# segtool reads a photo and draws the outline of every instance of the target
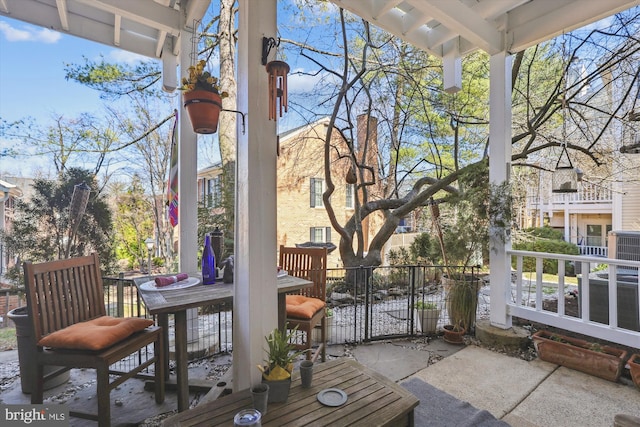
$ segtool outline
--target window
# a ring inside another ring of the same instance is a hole
[[[346,194],[345,207],[349,209],[353,209],[354,207],[354,184],[347,184],[346,187]]]
[[[311,178],[310,183],[310,207],[323,207],[322,192],[323,194],[323,180],[319,178]]]
[[[210,208],[222,206],[221,205],[222,200],[220,176],[217,176],[213,178],[206,181],[207,187],[205,191],[205,195],[206,199],[205,205]]]
[[[310,241],[316,243],[327,243],[331,242],[331,227],[310,227]]]
[[[587,239],[586,246],[602,246],[602,225],[587,225]]]

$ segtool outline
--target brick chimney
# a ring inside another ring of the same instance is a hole
[[[378,183],[378,148],[377,133],[378,119],[370,115],[368,111],[357,116],[357,145],[356,150],[358,161],[372,167],[374,171],[374,177],[370,175],[369,171],[365,171],[365,181]]]

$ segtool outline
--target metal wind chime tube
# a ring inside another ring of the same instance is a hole
[[[272,61],[267,64],[266,68],[269,75],[269,79],[268,83],[269,89],[269,120],[276,120],[276,115],[279,110],[279,116],[282,117],[283,113],[288,111],[287,88],[287,76],[290,69],[289,65],[282,61]]]
[[[287,78],[290,68],[286,62],[277,60],[272,61],[267,63],[267,59],[272,48],[277,48],[280,42],[279,38],[277,41],[272,37],[271,38],[263,37],[262,50],[262,64],[266,66],[266,70],[268,74],[269,110],[269,120],[276,120],[278,111],[281,118],[284,112],[288,112],[288,101]]]

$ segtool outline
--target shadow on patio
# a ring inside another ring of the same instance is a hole
[[[420,406],[416,408],[415,421],[417,426],[443,426],[452,421],[444,409],[432,406],[444,398],[455,403],[455,410],[472,411],[474,417],[487,412],[503,422],[491,419],[492,425],[531,426],[604,426],[613,425],[616,414],[640,415],[640,392],[625,374],[619,383],[614,383],[536,359],[533,350],[513,352],[509,355],[484,347],[467,336],[467,347],[448,344],[440,338],[402,339],[351,346],[347,345],[329,346],[329,358],[347,357],[356,359],[364,365],[411,389],[407,383],[418,384],[427,383],[416,394],[422,393]],[[112,418],[114,426],[158,426],[163,418],[157,415],[172,412],[177,407],[175,391],[168,390],[165,404],[155,405],[152,391],[145,391],[142,380],[129,380],[112,393]],[[95,386],[93,373],[74,370],[68,383],[45,392],[46,402],[67,402],[70,406],[95,404]],[[217,356],[190,363],[188,376],[195,379],[209,379],[215,384],[230,366],[230,355]],[[15,376],[13,382],[4,378],[0,403],[5,404],[29,404],[29,396],[21,392],[19,379]],[[12,371],[17,372],[17,351],[0,352],[4,377]],[[206,392],[192,392],[189,397],[192,407],[202,400]],[[70,426],[95,425],[89,421],[71,418]],[[470,418],[467,425],[474,425],[474,418]]]

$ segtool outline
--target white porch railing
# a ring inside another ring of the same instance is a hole
[[[584,245],[578,245],[579,250],[581,255],[591,256],[604,257],[608,257],[608,247],[604,246]]]
[[[514,251],[507,252],[516,262],[515,282],[511,284],[510,295],[507,304],[507,311],[510,315],[624,345],[636,348],[640,348],[640,331],[619,327],[620,313],[638,329],[640,322],[640,308],[639,278],[640,262],[606,258],[522,251]],[[577,285],[565,285],[565,264],[564,260],[582,264],[582,273],[579,277],[579,293],[578,297],[580,312],[578,317],[568,316],[565,312],[565,298],[568,292],[576,289]],[[604,298],[609,300],[601,308],[608,313],[608,324],[592,320],[595,315],[589,312],[593,306],[590,302],[601,303],[603,295],[597,295],[598,300],[591,301],[591,294],[596,284],[606,288]],[[544,283],[543,278],[543,260],[558,260],[558,283]],[[535,280],[527,284],[523,283],[523,262],[525,258],[535,258]],[[543,301],[553,287],[557,287],[557,312],[544,310]],[[608,278],[599,278],[593,273],[589,274],[591,267],[607,264],[607,268],[599,273],[608,273]],[[622,289],[625,293],[622,298],[625,305],[621,311],[617,292]],[[622,281],[620,275],[626,273]]]

